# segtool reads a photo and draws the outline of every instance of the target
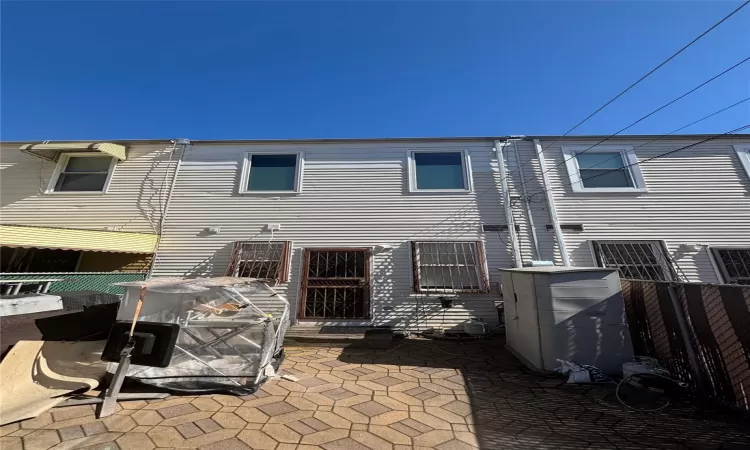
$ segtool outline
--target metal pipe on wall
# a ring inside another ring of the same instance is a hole
[[[505,212],[511,246],[515,267],[519,268],[523,267],[518,238],[515,228],[515,222],[513,216],[512,209],[510,205],[510,194],[508,185],[507,172],[503,149],[506,143],[495,140],[495,149],[497,156],[501,179],[501,186],[503,193],[503,207]]]
[[[535,260],[541,260],[539,243],[537,234],[531,209],[531,205],[527,193],[524,174],[515,139],[512,143],[514,150],[514,154],[516,162],[519,167],[519,174],[521,183],[523,198],[523,202],[532,238],[534,249],[533,248]]]
[[[551,186],[547,173],[544,153],[538,138],[533,140],[536,152],[539,158],[543,185],[546,196],[550,217],[560,252],[563,266],[571,266],[570,261],[561,227],[556,210],[554,198],[552,193]]]

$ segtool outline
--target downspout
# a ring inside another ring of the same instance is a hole
[[[538,138],[533,140],[536,152],[539,158],[544,191],[545,191],[550,217],[560,252],[563,266],[571,266],[564,238],[556,210],[554,198],[552,192],[551,185],[547,173],[544,153]]]
[[[503,149],[506,143],[502,143],[498,140],[495,140],[495,146],[501,178],[501,186],[503,193],[503,206],[505,213],[515,268],[522,268],[522,262],[518,237],[515,228],[515,223],[513,217],[512,209],[510,203],[510,194],[508,184],[507,173]]]
[[[166,201],[161,212],[159,222],[157,239],[154,250],[154,257],[146,278],[146,279],[150,279],[158,263],[158,251],[162,237],[171,200],[177,180],[179,170],[185,154],[187,147],[191,142],[187,139],[177,139],[172,141],[172,150],[170,160],[176,150],[178,144],[182,145],[182,150],[177,162],[167,195]]]
[[[512,144],[514,149],[514,154],[518,165],[523,197],[523,202],[532,237],[534,249],[534,255],[536,260],[541,260],[539,244],[538,238],[534,222],[529,199],[526,188],[524,174],[517,147],[516,140],[512,140]]]

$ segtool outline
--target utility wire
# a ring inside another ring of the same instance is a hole
[[[427,228],[412,235],[403,241],[408,241],[441,225],[451,220],[460,214],[466,209],[474,204],[476,200],[491,190],[498,187],[496,186],[503,181],[502,178],[499,182],[495,183],[477,195],[475,199],[469,201],[462,207],[441,221]],[[660,136],[652,140],[634,148],[634,150],[644,146],[668,136],[716,115],[728,110],[750,100],[749,97],[703,117],[671,132]],[[454,228],[458,224],[455,224],[437,234],[440,235]],[[529,195],[530,198],[538,194],[546,192],[546,188]],[[526,164],[535,158],[531,158],[519,167],[519,171]],[[541,174],[532,178],[535,179],[542,175]],[[473,221],[478,223],[481,219],[478,219]],[[459,223],[465,223],[468,221],[464,220]],[[570,185],[571,183],[561,185],[563,186]],[[600,164],[608,161],[606,160],[599,163]],[[506,177],[511,176],[509,172]],[[615,155],[612,159],[620,155]],[[554,168],[561,164],[557,164]],[[549,171],[545,169],[545,173]],[[504,162],[498,161],[502,164]]]
[[[635,150],[674,134],[682,130],[705,120],[728,110],[750,100],[750,96],[746,98],[726,107],[714,112],[688,124],[656,138],[635,147],[631,150]],[[587,168],[588,169],[599,166],[607,162],[620,157],[620,153],[616,153],[613,157],[604,160]],[[547,191],[546,189],[542,189],[542,190],[529,195],[529,200],[535,196],[543,193]],[[574,184],[572,183],[566,183],[551,189],[558,189],[565,186]]]
[[[611,138],[660,111],[722,76],[738,67],[742,64],[750,60],[750,56],[706,81],[694,88],[644,116],[640,118],[626,127],[600,141],[576,155],[585,153],[603,142]],[[468,202],[458,210],[447,217],[442,221],[437,223],[426,229],[412,235],[406,239],[407,241],[421,234],[439,226],[472,205],[476,200],[494,188],[496,188],[496,184],[492,184],[488,188],[481,192],[472,200]],[[569,160],[569,158],[556,165],[547,169],[543,172],[532,177],[527,183],[539,177]],[[515,173],[519,173],[528,164],[536,158],[529,158],[526,162],[520,164]],[[497,184],[501,183],[514,173],[509,171]],[[543,152],[544,148],[535,154],[537,156]],[[503,165],[503,160],[498,162]]]
[[[618,94],[567,131],[561,136],[557,138],[559,139],[566,136],[618,99],[669,62],[695,43],[719,26],[750,3],[750,0],[748,0],[730,13],[680,49],[657,66]],[[554,145],[557,141],[557,140],[548,146],[548,147]]]
[[[629,164],[594,175],[580,179],[581,184],[584,180],[588,180],[637,165],[639,166],[649,162],[669,155],[704,143],[718,138],[727,135],[736,133],[745,129],[750,128],[750,124],[748,124],[730,131],[710,137],[698,142],[663,153],[657,155],[653,157],[649,158]],[[567,183],[560,186],[560,187],[572,184],[574,183]],[[547,190],[545,189],[539,192],[544,192]],[[539,194],[538,192],[533,195]]]

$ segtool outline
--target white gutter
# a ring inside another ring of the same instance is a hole
[[[534,250],[534,255],[536,260],[541,260],[539,244],[538,238],[534,222],[529,199],[526,188],[522,165],[520,159],[515,139],[512,142],[517,165],[519,166],[519,173],[521,184],[523,197],[523,201],[527,218],[529,225],[533,242]]]
[[[188,146],[190,145],[190,141],[186,139],[178,139],[172,141],[172,151],[170,157],[170,162],[175,153],[177,144],[182,144],[182,150],[178,159],[177,162],[167,195],[166,201],[160,214],[160,216],[157,241],[154,250],[154,255],[152,263],[147,275],[145,279],[150,279],[158,263],[158,251],[164,230],[168,212],[178,175],[179,170]],[[161,190],[163,190],[163,182],[162,186]],[[162,193],[160,191],[160,198]]]
[[[544,190],[546,195],[549,212],[562,260],[563,266],[571,266],[564,238],[556,210],[554,198],[552,193],[551,186],[547,173],[544,154],[539,139],[534,139],[535,150],[539,158],[542,178]]]
[[[515,228],[515,224],[510,203],[510,193],[508,185],[507,173],[503,151],[503,147],[507,143],[502,143],[498,140],[495,140],[495,148],[497,156],[501,179],[501,185],[503,197],[503,207],[505,211],[507,225],[515,267],[522,268],[522,260],[520,251],[520,247],[517,234]]]

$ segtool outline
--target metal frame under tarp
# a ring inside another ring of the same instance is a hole
[[[211,392],[224,391],[243,395],[254,392],[278,364],[283,356],[283,339],[290,322],[290,303],[263,280],[233,277],[191,279],[159,278],[143,281],[116,283],[127,289],[118,312],[117,320],[133,320],[139,298],[144,300],[137,322],[176,323],[181,327],[169,366],[164,368],[134,365],[129,368],[127,376],[140,382],[180,392]],[[117,364],[109,363],[108,372],[114,373]]]

